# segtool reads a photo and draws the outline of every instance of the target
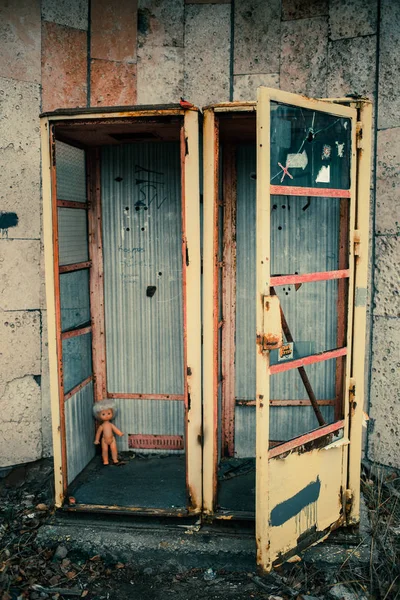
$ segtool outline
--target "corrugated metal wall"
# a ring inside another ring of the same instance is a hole
[[[274,196],[271,200],[271,274],[305,273],[338,269],[339,200],[330,198],[312,198],[307,208],[307,197]],[[255,292],[256,286],[255,259],[256,243],[255,239],[256,217],[255,201],[256,193],[256,156],[254,146],[243,145],[238,148],[237,161],[237,266],[235,392],[237,399],[255,400]],[[295,342],[295,358],[336,347],[337,315],[337,281],[304,284],[296,291],[293,285],[276,288]],[[287,407],[271,406],[270,411],[270,440],[286,440],[318,426],[312,407]],[[238,456],[255,456],[255,408],[238,406],[235,412],[235,449]],[[328,361],[307,367],[307,374],[318,399],[335,399],[335,361]],[[297,370],[271,376],[271,399],[306,399],[307,395]],[[333,407],[322,407],[322,412],[329,423],[333,420]],[[271,352],[271,362],[277,362],[277,352]]]
[[[101,156],[105,308],[108,390],[112,392],[154,394],[184,394],[183,349],[182,241],[181,210],[180,149],[178,142],[162,143],[142,143],[104,148]],[[183,433],[183,403],[179,401],[125,400],[121,401],[120,419],[124,419],[122,427],[129,433],[161,433],[170,434]]]
[[[108,390],[114,392],[157,394],[183,394],[183,326],[182,303],[181,210],[180,162],[179,143],[147,143],[104,148],[102,156],[102,193],[106,336]],[[157,289],[152,297],[147,296],[149,285]]]
[[[65,406],[66,437],[67,455],[68,485],[75,479],[75,478],[87,465],[94,456],[95,452],[94,438],[95,434],[94,419],[92,414],[93,398],[93,384],[90,383],[81,390],[66,401]]]
[[[118,409],[118,413],[114,422],[119,429],[126,434],[122,437],[116,437],[119,451],[128,451],[128,434],[179,435],[184,435],[184,403],[180,401],[147,400],[125,399],[117,399],[116,404]],[[155,454],[159,454],[161,450],[139,449],[138,453]],[[180,454],[184,451],[174,450],[168,450],[168,454]]]
[[[68,483],[71,483],[95,455],[94,436],[94,419],[92,415],[93,397],[93,384],[89,383],[81,390],[65,401],[65,426],[67,458]],[[77,328],[90,322],[90,310],[89,269],[60,274],[61,328],[63,332]],[[88,246],[87,210],[74,208],[58,208],[59,258],[60,266],[87,261],[89,257]],[[86,203],[86,181],[85,152],[81,150],[57,141],[56,146],[57,199]],[[68,393],[92,374],[92,339],[91,332],[62,340],[62,354],[64,393]]]

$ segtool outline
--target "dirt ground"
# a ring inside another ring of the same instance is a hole
[[[208,570],[192,569],[180,573],[160,572],[150,569],[139,570],[130,564],[107,564],[97,555],[88,560],[72,555],[63,545],[51,550],[36,545],[37,530],[49,519],[53,511],[52,466],[51,460],[43,460],[16,468],[0,481],[0,600],[23,600],[86,598],[90,600],[199,600],[228,600],[255,599],[274,600],[361,599],[394,600],[400,597],[400,479],[393,473],[382,475],[369,470],[363,477],[364,493],[370,512],[373,547],[370,564],[366,568],[350,569],[348,565],[323,570],[300,562],[285,565],[277,572],[262,578],[253,573],[214,572],[211,564]]]

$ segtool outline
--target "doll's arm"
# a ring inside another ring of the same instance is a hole
[[[95,438],[94,444],[98,444],[100,443],[100,439],[103,429],[103,425],[101,425],[97,430]]]
[[[112,425],[113,432],[119,436],[121,437],[125,434],[119,430],[114,424],[110,424]]]

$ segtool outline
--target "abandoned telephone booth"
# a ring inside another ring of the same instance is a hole
[[[43,167],[46,276],[57,507],[72,510],[175,516],[202,515],[203,519],[255,521],[258,564],[265,570],[327,535],[333,528],[358,521],[367,269],[371,103],[352,100],[320,101],[261,87],[257,102],[227,103],[204,108],[203,143],[204,165],[201,182],[199,158],[199,111],[178,106],[60,111],[42,117]],[[114,398],[118,408],[115,424],[126,434],[117,443],[124,465],[104,468],[95,452],[93,403],[104,398]]]

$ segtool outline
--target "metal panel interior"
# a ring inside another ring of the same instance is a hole
[[[145,400],[135,399],[115,399],[118,412],[114,422],[119,429],[126,434],[122,437],[117,439],[118,451],[129,451],[129,435],[133,434],[174,435],[184,436],[184,401]],[[142,454],[160,454],[160,449],[141,449],[138,451]],[[183,450],[174,450],[168,449],[168,454],[182,454]]]
[[[93,399],[93,383],[90,382],[63,402],[65,415],[65,437],[68,485],[86,466],[95,455],[94,438],[94,422],[92,414]],[[61,332],[77,330],[84,325],[91,324],[89,283],[90,273],[88,268],[59,274],[60,294],[59,298],[61,327]],[[56,168],[57,200],[87,203],[86,176],[86,160],[85,151],[62,142],[56,141]],[[87,210],[72,208],[57,208],[58,221],[59,265],[69,265],[86,261],[89,259]],[[73,335],[62,340],[62,373],[64,394],[68,394],[93,374],[92,363],[92,336],[90,332],[82,335]]]
[[[62,341],[63,363],[63,368],[64,392],[67,393],[86,379],[92,374],[92,337],[90,332],[85,334],[65,339]]]
[[[255,407],[243,405],[246,401],[255,401],[255,377],[254,342],[256,334],[255,313],[256,274],[255,270],[256,186],[255,115],[222,115],[220,119],[220,137],[222,144],[236,143],[237,149],[236,159],[237,179],[236,250],[236,315],[235,398],[243,404],[235,407],[235,457],[253,457],[255,453]],[[292,196],[274,196],[271,214],[271,274],[276,275],[334,270],[339,268],[339,234],[340,200],[336,198],[312,198]],[[278,287],[276,291],[295,341],[293,359],[337,347],[337,317],[338,285],[336,280]],[[312,406],[280,406],[275,403],[270,408],[270,440],[275,441],[287,440],[315,428],[318,424]],[[336,361],[332,360],[306,367],[307,373],[318,400],[335,400]],[[307,400],[308,396],[297,370],[293,370],[271,376],[271,400]],[[334,421],[334,406],[322,406],[321,411],[327,423]],[[272,365],[278,362],[278,351],[272,351],[270,357]]]
[[[87,123],[81,121],[59,122],[56,129],[63,142],[56,142],[61,173],[56,175],[61,189],[65,188],[68,177],[80,180],[70,188],[78,188],[86,169],[76,163],[80,157],[84,162],[85,151],[70,147],[66,142],[85,146],[101,146],[101,189],[103,240],[106,357],[108,391],[114,394],[145,394],[145,399],[116,397],[117,413],[114,423],[126,434],[117,440],[119,452],[129,450],[129,435],[179,436],[184,440],[185,432],[183,317],[181,159],[180,135],[181,113],[169,117],[116,119]],[[68,480],[87,503],[97,504],[99,458],[94,458],[93,383],[89,384],[65,401]],[[122,506],[168,507],[185,505],[185,458],[170,456],[171,460],[181,460],[171,477],[171,489],[158,499],[153,497],[153,486],[165,486],[161,465],[148,464],[156,478],[143,496],[134,492],[134,474],[147,466],[143,463],[129,461],[132,481],[120,499]],[[81,270],[62,274],[60,280],[62,329],[66,332],[90,322],[88,271]],[[87,210],[58,208],[60,252],[60,265],[69,265],[89,260]],[[91,333],[65,338],[62,343],[63,350],[64,392],[68,392],[92,374],[92,347]],[[140,448],[139,456],[146,454],[182,454],[185,450]],[[62,200],[87,201],[77,193],[66,195],[63,191]],[[105,504],[119,503],[118,496],[107,492]],[[102,470],[104,490],[108,489],[110,482]],[[163,400],[151,399],[152,394],[165,396]],[[180,399],[167,400],[168,395],[179,395]],[[179,500],[167,500],[168,493]],[[168,463],[168,469],[174,469],[175,463]],[[84,453],[79,452],[83,443]]]
[[[59,263],[61,266],[88,261],[89,256],[88,249],[88,240],[87,217],[86,211],[82,209],[62,208],[58,208],[58,222],[59,244]]]
[[[130,144],[118,147],[104,147],[102,154],[102,200],[105,308],[108,391],[115,393],[156,394],[184,394],[183,355],[183,303],[182,284],[180,148],[177,142]]]
[[[91,382],[67,400],[65,404],[66,439],[68,484],[71,483],[95,456],[95,447],[93,443],[95,431],[92,412],[93,400],[93,384]]]

